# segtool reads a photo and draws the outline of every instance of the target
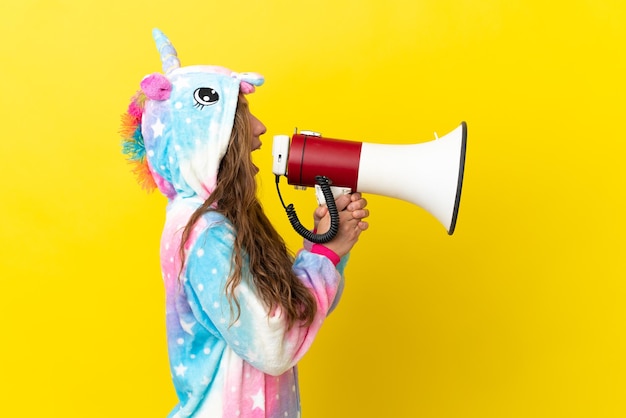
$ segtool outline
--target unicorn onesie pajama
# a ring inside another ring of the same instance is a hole
[[[240,316],[233,316],[225,285],[230,273],[235,230],[224,216],[214,211],[207,212],[196,224],[186,245],[182,272],[179,251],[182,230],[192,214],[208,197],[215,187],[220,161],[228,147],[239,93],[252,93],[264,80],[256,73],[236,73],[221,67],[207,66],[181,67],[175,49],[163,33],[156,29],[152,32],[162,61],[164,74],[156,73],[145,77],[124,118],[124,151],[136,166],[135,170],[146,187],[157,187],[168,199],[160,252],[162,273],[166,292],[166,322],[171,374],[179,401],[169,417],[263,417],[280,418],[301,416],[296,364],[308,350],[324,320],[338,302],[343,288],[343,271],[347,256],[340,260],[316,250],[315,246],[307,245],[294,257],[293,272],[312,292],[317,302],[317,315],[309,327],[292,326],[289,330],[279,308],[270,313],[255,291],[248,269],[244,267],[242,280],[234,292],[240,304]]]

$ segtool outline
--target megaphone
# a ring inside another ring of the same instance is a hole
[[[289,184],[299,187],[319,187],[330,210],[338,193],[359,192],[380,195],[400,199],[414,204],[424,209],[436,218],[446,229],[450,236],[454,233],[459,209],[464,172],[467,136],[467,126],[464,121],[458,127],[446,135],[427,142],[412,144],[380,144],[328,138],[312,131],[302,131],[291,136],[283,135],[274,136],[272,153],[273,159],[273,172],[276,176],[277,190],[280,176],[286,176]],[[330,231],[326,238],[313,234],[300,225],[292,205],[288,207],[283,204],[292,224],[299,233],[313,242],[327,243],[337,232]],[[331,225],[333,216],[331,212]]]

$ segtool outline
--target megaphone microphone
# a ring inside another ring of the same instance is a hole
[[[334,198],[341,193],[362,192],[400,199],[414,204],[428,211],[445,227],[450,236],[454,233],[459,209],[464,172],[467,136],[467,124],[462,122],[456,129],[444,136],[428,142],[413,144],[381,144],[326,138],[317,133],[309,131],[296,132],[291,138],[286,135],[274,135],[272,154],[278,194],[293,227],[301,235],[312,242],[321,243],[331,241],[338,229],[338,215],[334,206]],[[278,185],[280,176],[287,176],[288,183],[299,188],[314,187],[318,188],[318,199],[323,196],[331,215],[331,229],[325,234],[321,235],[310,232],[299,223],[293,205],[285,206]]]

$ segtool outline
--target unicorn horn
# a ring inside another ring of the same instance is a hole
[[[177,56],[177,52],[170,41],[165,35],[165,34],[158,29],[154,28],[152,34],[154,39],[161,58],[163,71],[166,75],[175,69],[180,67],[180,62]]]

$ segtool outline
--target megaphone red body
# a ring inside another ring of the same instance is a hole
[[[444,136],[428,142],[413,144],[378,144],[329,138],[310,132],[295,133],[291,138],[284,135],[275,135],[273,146],[273,171],[277,176],[286,175],[289,184],[297,186],[316,186],[316,176],[328,177],[334,187],[397,198],[420,206],[437,218],[452,236],[454,231],[459,209],[465,162],[467,134],[467,125],[463,121],[455,130]]]

